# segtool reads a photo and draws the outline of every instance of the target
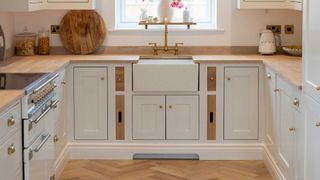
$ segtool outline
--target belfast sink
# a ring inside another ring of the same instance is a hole
[[[144,59],[133,65],[133,90],[136,92],[191,92],[198,91],[199,69],[198,64],[194,63],[193,60],[187,59]]]

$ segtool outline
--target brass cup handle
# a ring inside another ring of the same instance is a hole
[[[296,99],[293,101],[293,105],[299,107],[300,103],[298,99]]]
[[[53,139],[53,142],[56,143],[60,140],[59,139],[57,135],[55,135]]]
[[[7,123],[8,125],[8,127],[13,127],[11,126],[15,125],[16,122],[14,118],[13,117],[13,116],[9,118]]]
[[[297,129],[293,128],[289,128],[290,133],[291,132],[293,132]]]
[[[271,79],[272,78],[270,73],[268,73],[267,76],[268,79]]]
[[[14,146],[14,144],[10,144],[12,145],[8,148],[8,155],[10,155],[14,154],[16,150]]]
[[[274,89],[274,92],[280,92],[280,89]]]
[[[320,128],[320,122],[318,122],[317,124],[316,122],[316,127],[319,128]]]

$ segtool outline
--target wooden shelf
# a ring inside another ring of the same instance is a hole
[[[195,25],[198,23],[190,22],[156,22],[152,23],[146,22],[139,22],[139,25],[144,25],[146,30],[147,28],[148,30],[148,26],[153,25],[183,25],[187,26],[187,29],[190,29],[191,25]]]

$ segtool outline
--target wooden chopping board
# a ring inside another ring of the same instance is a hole
[[[104,21],[100,15],[94,10],[72,10],[67,13],[62,20],[60,24],[60,38],[62,43],[67,50],[74,54],[79,54],[83,55],[92,53],[100,47],[104,41],[106,36],[106,29]]]

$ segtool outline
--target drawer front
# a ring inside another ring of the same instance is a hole
[[[277,88],[281,91],[283,91],[289,95],[292,101],[292,105],[299,113],[300,111],[300,104],[302,91],[300,90],[296,87],[292,85],[278,76],[277,81]]]
[[[0,155],[1,153],[0,160],[0,172],[1,176],[5,179],[10,179],[15,176],[16,172],[20,170],[22,167],[22,141],[21,130],[19,130],[7,141],[0,147]]]
[[[216,67],[208,67],[207,80],[207,90],[210,91],[216,91]]]
[[[59,126],[55,129],[52,139],[53,144],[54,142],[54,161],[56,162],[58,159],[63,149],[66,144],[67,140],[66,142],[66,134],[64,128],[64,127],[65,126],[61,125]]]
[[[116,67],[116,80],[115,78],[116,84],[116,91],[124,91],[125,89],[125,72],[124,67]]]
[[[12,132],[16,129],[21,126],[21,108],[20,101],[19,101],[12,106],[6,110],[5,109],[1,115],[0,113],[0,140],[11,132]]]

